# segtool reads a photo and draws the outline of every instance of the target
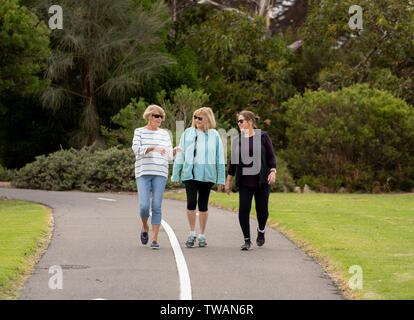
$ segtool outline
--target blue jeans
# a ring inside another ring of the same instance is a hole
[[[151,224],[156,225],[161,224],[162,216],[161,210],[163,195],[166,186],[167,178],[162,176],[156,175],[143,175],[136,179],[138,193],[140,213],[141,218],[148,218],[150,209],[150,194],[152,190],[152,204],[151,202],[152,213]]]

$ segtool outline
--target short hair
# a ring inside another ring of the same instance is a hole
[[[237,119],[239,116],[243,116],[243,118],[247,121],[252,120],[253,124],[253,128],[257,129],[256,123],[259,119],[259,117],[252,112],[248,110],[243,110],[237,114]]]
[[[216,123],[214,114],[211,108],[207,107],[203,107],[194,111],[193,116],[192,123],[192,127],[196,127],[196,123],[194,117],[195,116],[202,116],[204,121],[204,128],[207,132],[207,130],[212,129],[216,127]]]
[[[149,121],[150,117],[151,116],[156,112],[158,111],[163,117],[163,121],[165,119],[166,115],[164,110],[160,106],[153,104],[151,105],[149,105],[144,112],[143,117],[145,119],[148,121]]]

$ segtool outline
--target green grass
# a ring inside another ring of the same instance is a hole
[[[17,297],[18,291],[24,278],[30,271],[35,261],[35,257],[48,235],[49,211],[43,206],[23,201],[5,200],[0,200],[0,299],[12,299]]]
[[[391,194],[377,195],[345,194],[290,194],[276,193],[270,195],[269,215],[269,223],[275,226],[319,261],[337,282],[347,297],[365,299],[414,299],[414,194]],[[238,194],[227,195],[223,193],[211,194],[210,202],[234,210],[238,210]],[[363,290],[350,290],[347,283],[353,275],[349,273],[349,268],[354,265],[361,266],[363,273]],[[184,194],[172,194],[167,197],[184,198]]]

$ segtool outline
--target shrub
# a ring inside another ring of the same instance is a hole
[[[28,164],[19,170],[18,170],[12,183],[14,187],[23,188],[53,190],[70,190],[75,189],[80,176],[79,173],[79,163],[80,161],[79,152],[74,149],[62,150],[52,153],[47,156],[43,155],[37,156],[35,161]]]
[[[287,162],[285,160],[278,156],[276,156],[277,166],[276,182],[271,187],[271,192],[292,192],[295,186],[295,182],[288,168]]]
[[[74,149],[58,151],[47,156],[38,156],[34,162],[28,164],[17,172],[13,182],[13,186],[21,188],[28,188],[50,190],[67,190],[78,189],[86,191],[136,191],[134,172],[134,167],[135,157],[131,149],[112,148],[105,150],[95,150],[92,146],[79,151]]]
[[[389,92],[376,89],[371,89],[366,85],[357,85],[334,92],[323,91],[317,92],[306,91],[303,96],[297,95],[283,104],[287,108],[286,119],[289,126],[287,136],[289,141],[288,146],[283,155],[293,170],[295,177],[300,177],[312,187],[320,189],[322,185],[337,191],[338,187],[344,187],[351,191],[359,190],[372,191],[409,190],[414,184],[414,109],[404,101],[393,96]]]
[[[8,169],[0,165],[0,181],[8,181],[12,180],[13,177],[15,173],[15,170],[12,169]]]
[[[110,148],[110,149],[98,151],[90,154],[86,161],[81,164],[80,169],[79,189],[85,191],[92,191],[96,192],[109,191],[136,191],[134,169],[135,157],[131,149],[126,149]]]

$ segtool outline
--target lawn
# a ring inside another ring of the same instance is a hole
[[[274,226],[316,259],[328,272],[348,298],[363,299],[414,299],[414,194],[384,194],[380,195],[360,194],[314,194],[274,193],[270,195],[269,215],[269,224]],[[213,193],[210,198],[210,202],[236,211],[238,207],[238,194]],[[362,272],[363,288],[351,290],[348,283],[353,274],[349,272],[349,268],[354,265],[361,266]],[[168,197],[185,198],[185,194],[169,194]]]
[[[50,233],[49,230],[50,213],[48,209],[40,205],[23,201],[5,200],[0,200],[0,299],[16,299],[18,291],[24,280],[31,272],[34,264],[39,256],[40,252],[47,242]]]

